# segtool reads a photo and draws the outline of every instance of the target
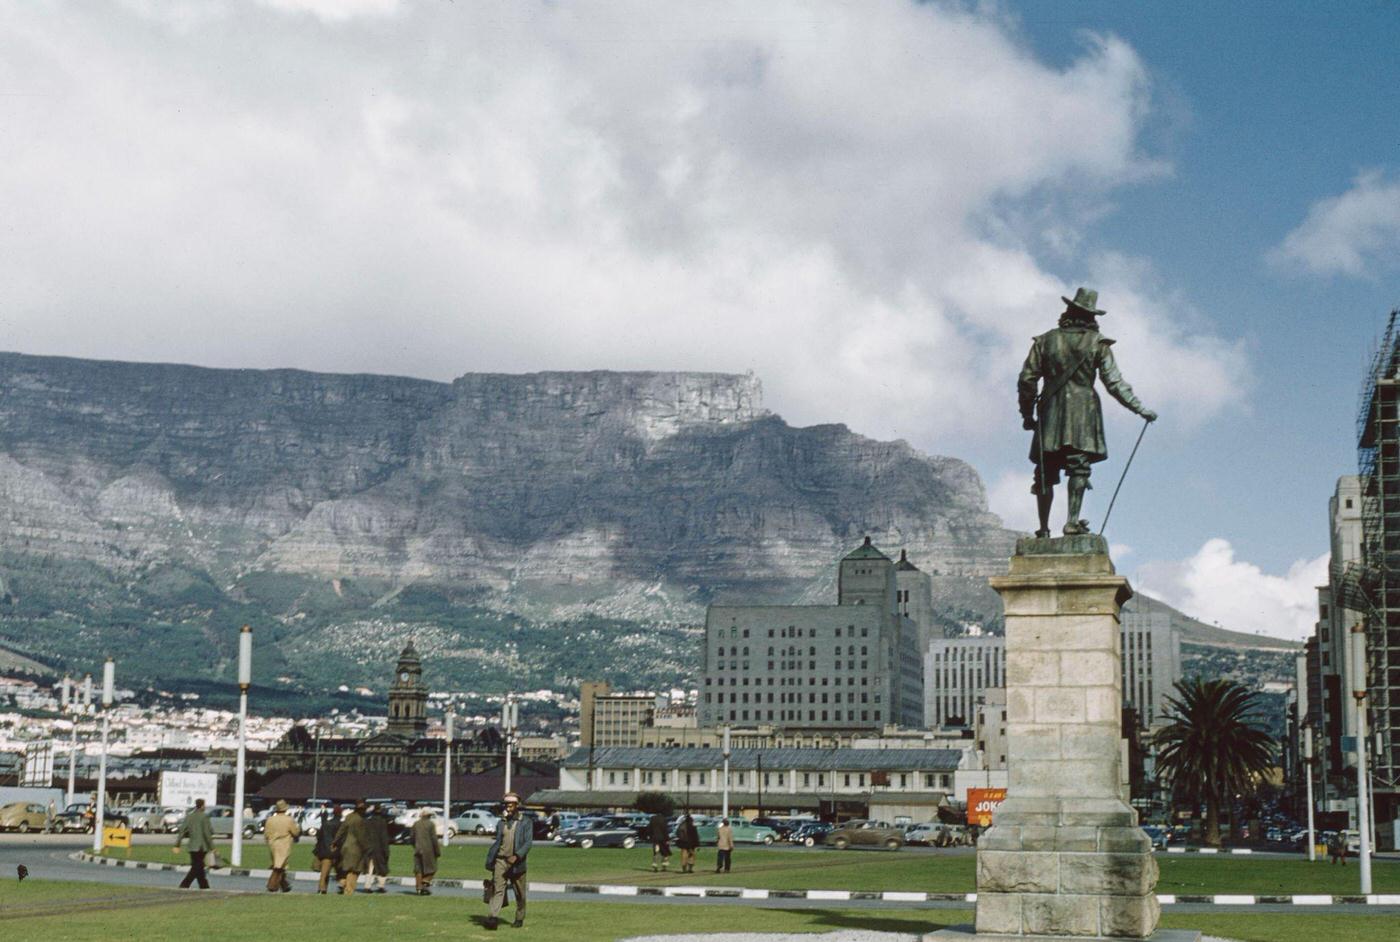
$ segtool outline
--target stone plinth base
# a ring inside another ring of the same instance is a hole
[[[1035,942],[1035,940],[1046,940],[1063,939],[1063,936],[1037,936],[992,934],[976,932],[971,924],[945,928],[923,936],[924,942]],[[1159,929],[1146,939],[1145,942],[1201,942],[1202,934],[1196,930],[1179,930]],[[1091,937],[1082,937],[1082,942],[1104,942],[1105,937]]]
[[[976,925],[978,937],[1153,939],[1160,913],[1154,890],[1159,872],[1146,834],[1138,827],[1136,813],[1124,802],[1120,760],[1122,686],[1119,609],[1132,593],[1125,579],[1115,573],[1101,536],[1020,540],[1006,576],[990,580],[1004,601],[1006,623],[1007,752],[1010,778],[1007,796],[978,845]]]

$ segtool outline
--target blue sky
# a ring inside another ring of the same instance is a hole
[[[466,372],[565,369],[753,370],[764,380],[768,405],[796,424],[840,421],[863,433],[970,460],[986,480],[993,509],[1016,527],[1031,523],[1027,444],[1016,415],[1014,376],[1032,335],[1053,326],[1062,293],[1097,286],[1124,373],[1162,420],[1149,431],[1108,530],[1119,565],[1138,584],[1207,621],[1294,637],[1306,632],[1327,546],[1326,501],[1336,477],[1355,468],[1351,426],[1364,357],[1400,298],[1399,3],[1021,3],[1017,4],[732,2],[412,3],[402,0],[123,0],[111,3],[0,4],[0,297],[0,344],[23,352],[250,367],[379,372],[448,379]],[[1099,467],[1086,514],[1098,524],[1139,425],[1109,402],[1110,461]]]

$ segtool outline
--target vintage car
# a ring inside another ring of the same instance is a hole
[[[843,850],[852,846],[881,846],[891,850],[896,850],[905,845],[904,833],[902,829],[882,821],[862,820],[852,820],[834,829],[826,836],[825,843],[839,850]]]
[[[162,832],[166,830],[165,817],[172,809],[154,803],[138,803],[128,807],[125,812],[130,820],[132,830],[138,833],[150,833]]]
[[[928,846],[935,845],[939,837],[944,831],[944,826],[937,823],[928,822],[910,825],[904,832],[904,839],[906,844]]]
[[[21,802],[9,803],[0,808],[0,830],[24,833],[46,830],[49,824],[47,806],[34,802]]]
[[[628,817],[618,817],[602,820],[594,819],[589,823],[563,833],[560,843],[566,846],[578,847],[586,849],[594,847],[621,847],[630,849],[638,843],[639,839],[636,831]]]
[[[801,823],[787,838],[792,843],[810,847],[823,843],[827,834],[833,829],[833,825],[827,822],[813,821]]]
[[[732,816],[728,819],[735,844],[748,843],[770,845],[778,841],[778,834],[774,829],[755,824],[740,816]],[[701,845],[714,845],[717,841],[717,830],[721,817],[710,817],[696,820],[697,831]]]
[[[456,833],[481,835],[494,834],[499,818],[488,810],[472,808],[461,811],[454,820],[453,825]]]

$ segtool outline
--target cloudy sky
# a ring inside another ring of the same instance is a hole
[[[1326,500],[1337,477],[1354,469],[1353,414],[1364,359],[1395,304],[1400,243],[1400,7],[1393,3],[1204,3],[629,2],[384,0],[221,0],[46,3],[0,1],[0,347],[25,353],[450,377],[466,372],[604,368],[756,371],[771,407],[795,424],[830,422],[970,460],[985,477],[994,509],[1017,527],[1033,524],[1025,437],[1015,412],[1014,377],[1032,335],[1052,327],[1064,292],[1097,286],[1125,376],[1162,419],[1147,434],[1109,528],[1120,566],[1141,586],[1209,622],[1296,638],[1307,631],[1326,560]],[[1141,424],[1109,402],[1111,461],[1099,467],[1087,514],[1098,521]]]

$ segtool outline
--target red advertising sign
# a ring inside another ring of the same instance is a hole
[[[967,799],[966,804],[968,824],[986,827],[991,825],[994,812],[1006,796],[1006,788],[968,788],[967,793]]]

